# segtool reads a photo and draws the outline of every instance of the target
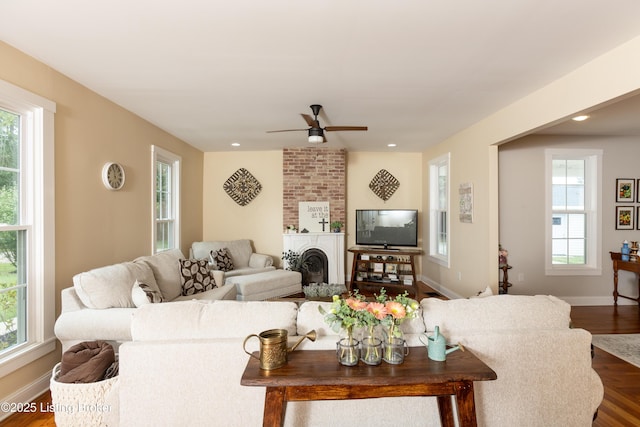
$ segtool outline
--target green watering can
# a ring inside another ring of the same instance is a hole
[[[446,338],[439,331],[439,326],[435,326],[434,334],[431,336],[424,334],[420,335],[419,339],[427,348],[429,359],[436,361],[446,361],[446,355],[458,349],[464,351],[464,347],[460,344],[459,344],[448,349],[446,347]],[[423,338],[427,339],[426,343]]]

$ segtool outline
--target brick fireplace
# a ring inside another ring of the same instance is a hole
[[[312,265],[311,271],[303,273],[303,286],[310,282],[334,284],[345,284],[345,275],[344,264],[345,250],[344,246],[345,242],[345,237],[344,233],[305,233],[283,234],[283,251],[293,250],[305,258],[306,256]]]
[[[329,202],[330,212],[330,222],[339,221],[346,225],[346,151],[342,149],[312,148],[284,148],[283,153],[283,229],[292,224],[298,226],[298,212],[299,202]],[[303,278],[316,283],[321,276],[323,282],[333,284],[345,284],[344,264],[345,260],[345,233],[299,233],[297,234],[284,234],[283,251],[292,250],[303,255],[307,251],[314,269]]]
[[[283,150],[283,230],[288,224],[298,225],[298,202],[305,202],[328,201],[330,205],[330,221],[339,221],[346,225],[346,151],[342,149],[308,148],[304,149],[287,148]]]

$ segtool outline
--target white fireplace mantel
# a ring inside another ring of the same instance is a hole
[[[328,263],[328,279],[330,284],[345,284],[345,270],[344,266],[345,260],[345,233],[340,233],[327,232],[323,233],[289,233],[283,234],[283,252],[290,250],[301,254],[310,249],[318,249],[323,251],[327,257]]]

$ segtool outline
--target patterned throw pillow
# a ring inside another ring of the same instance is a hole
[[[164,302],[164,299],[162,295],[159,291],[152,288],[146,284],[136,280],[132,289],[132,299],[136,307],[140,307],[147,304],[160,303]]]
[[[230,271],[234,269],[233,261],[232,260],[228,253],[227,248],[216,250],[212,250],[210,253],[210,258],[212,266],[214,269],[222,271]]]
[[[210,275],[209,271],[208,260],[182,259],[179,261],[180,265],[180,270],[182,290],[182,295],[191,295],[213,289],[215,284]]]

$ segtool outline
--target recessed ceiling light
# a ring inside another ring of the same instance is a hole
[[[573,117],[572,120],[580,122],[580,121],[584,121],[588,119],[591,116],[587,115],[578,115],[580,116]]]
[[[237,142],[234,142],[230,144],[235,147],[239,147],[240,145],[241,144]]]
[[[386,145],[389,147],[395,147],[398,145],[394,143],[390,143]]]

